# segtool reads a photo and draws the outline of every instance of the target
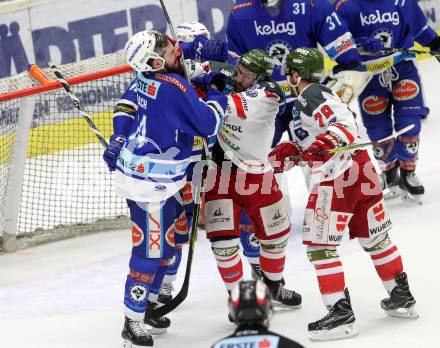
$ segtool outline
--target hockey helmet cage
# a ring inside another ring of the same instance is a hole
[[[162,33],[154,30],[144,30],[146,31],[139,32],[133,35],[126,44],[125,49],[127,63],[137,72],[159,71],[164,67],[165,61],[163,57],[162,57],[165,51],[165,48],[168,44],[168,36]],[[162,60],[162,68],[154,69],[150,64],[150,59],[158,59]]]
[[[210,33],[206,27],[206,26],[199,22],[193,21],[191,22],[186,22],[182,23],[176,27],[176,34],[178,42],[190,42],[194,41],[195,37],[199,35],[205,35],[210,40]]]
[[[268,327],[273,314],[273,306],[270,291],[264,282],[260,280],[254,281],[241,281],[231,292],[229,300],[229,307],[230,315],[237,325],[258,323]]]
[[[286,60],[286,75],[290,75],[294,71],[298,71],[300,77],[303,80],[314,82],[320,81],[323,76],[324,68],[324,58],[321,52],[316,48],[298,48],[293,51],[287,55]]]

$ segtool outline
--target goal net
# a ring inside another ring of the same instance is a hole
[[[59,83],[55,81],[41,85],[24,72],[11,77],[0,79],[0,248],[9,251],[29,245],[95,231],[128,226],[126,203],[114,193],[112,177],[102,159],[103,148]],[[95,122],[99,130],[108,138],[112,131],[112,113],[114,105],[134,78],[134,74],[126,64],[123,53],[119,52],[58,67]],[[52,79],[56,79],[49,70],[43,69]]]

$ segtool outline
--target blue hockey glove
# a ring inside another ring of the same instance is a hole
[[[219,91],[223,92],[226,86],[226,75],[223,74],[218,72],[210,72],[208,73],[203,73],[191,80],[192,83],[200,87],[204,90],[206,91],[211,88],[210,87],[211,84],[215,85]]]
[[[116,163],[123,146],[124,146],[126,139],[124,136],[120,135],[112,135],[110,138],[109,144],[106,150],[104,151],[103,158],[107,165],[110,171],[114,171],[116,167]]]
[[[200,61],[214,61],[225,62],[228,57],[228,49],[226,41],[220,40],[208,40],[203,43],[203,45],[200,50]],[[195,40],[197,40],[197,36],[196,38]]]
[[[371,52],[375,53],[380,51],[384,49],[384,44],[382,40],[372,37],[360,37],[362,38],[357,38],[355,41],[356,46],[360,47],[361,48],[365,51],[367,52]]]

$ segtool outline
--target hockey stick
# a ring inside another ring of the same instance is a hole
[[[182,303],[186,298],[188,293],[191,269],[197,234],[198,221],[200,212],[201,199],[198,199],[204,186],[207,170],[205,165],[202,174],[200,184],[195,187],[194,194],[194,201],[195,205],[190,233],[189,246],[184,280],[181,288],[174,298],[173,298],[167,303],[160,307],[153,309],[150,313],[146,313],[153,318],[161,317],[169,313]],[[161,6],[173,37],[177,42],[177,37],[163,0],[160,0]],[[209,151],[206,138],[203,138],[204,157],[208,159],[209,155]],[[185,67],[184,69],[185,78],[188,79]],[[181,63],[183,67],[185,66],[183,63],[183,57],[181,57]]]
[[[361,148],[368,146],[373,145],[387,141],[397,137],[402,134],[410,130],[416,126],[413,124],[411,124],[396,132],[391,135],[377,141],[367,142],[366,143],[349,145],[341,147],[337,147],[332,149],[321,151],[318,152],[318,155],[322,155],[330,153],[334,153],[344,151],[346,151],[354,149]]]
[[[65,80],[63,75],[56,65],[52,63],[49,63],[49,66],[57,78],[72,101],[77,110],[79,111],[88,124],[92,131],[93,131],[100,142],[106,149],[108,145],[103,135],[97,128],[93,120],[82,104],[77,96],[73,92],[70,87],[69,83]]]
[[[417,54],[428,54],[433,56],[437,58],[438,57],[440,57],[440,50],[439,52],[435,51],[422,51],[414,49],[409,49],[391,48],[384,48],[379,52],[384,53],[398,53]]]
[[[339,147],[327,150],[320,151],[316,154],[320,155],[324,155],[330,153],[334,153],[351,150],[381,143],[392,139],[397,137],[402,134],[410,130],[416,126],[412,124],[398,131],[389,136],[388,136],[377,141],[368,142],[360,144],[346,145],[348,146]],[[301,157],[299,156],[291,156],[287,158],[292,161],[301,161]]]

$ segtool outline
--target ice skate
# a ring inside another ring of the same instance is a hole
[[[274,281],[268,280],[270,279],[265,278],[265,281],[269,288],[271,292],[274,303],[274,306],[282,307],[287,308],[301,308],[302,299],[301,295],[292,290],[287,289],[284,285],[284,280]]]
[[[395,280],[397,284],[390,293],[390,297],[381,301],[381,306],[387,315],[394,317],[409,319],[417,319],[419,316],[415,309],[415,304],[416,302],[409,289],[406,272],[402,272],[396,276]]]
[[[147,308],[144,319],[144,322],[146,325],[147,332],[151,335],[156,335],[163,334],[167,332],[167,328],[171,325],[171,320],[166,317],[152,318],[151,316],[151,312],[157,307],[157,303],[149,302],[147,306]]]
[[[153,346],[153,339],[147,332],[144,323],[141,321],[136,321],[129,318],[125,317],[124,327],[121,335],[124,341],[123,346],[125,348]]]
[[[324,341],[350,338],[356,336],[358,333],[355,323],[355,319],[347,289],[346,288],[345,293],[346,298],[340,300],[330,307],[327,315],[318,321],[308,324],[309,339],[313,341]]]
[[[417,204],[421,205],[422,203],[421,199],[425,192],[423,184],[417,176],[415,171],[411,171],[400,169],[400,175],[401,177],[400,186],[402,190],[402,197],[401,197],[403,201]]]
[[[250,263],[250,264],[252,271],[252,279],[256,280],[261,279],[263,279],[263,274],[261,268],[259,264],[254,264]]]
[[[171,282],[163,282],[162,284],[158,298],[158,302],[162,304],[165,304],[172,300],[172,291],[174,290],[173,283]]]
[[[388,200],[389,199],[395,198],[401,194],[401,189],[399,185],[400,183],[400,178],[397,166],[393,168],[382,172],[381,175],[382,184],[383,192],[384,199]]]

